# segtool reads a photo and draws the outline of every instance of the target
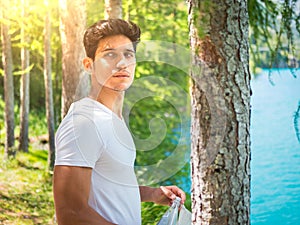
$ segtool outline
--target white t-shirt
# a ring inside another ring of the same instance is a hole
[[[92,168],[91,188],[89,199],[89,205],[108,221],[118,224],[125,225],[141,225],[141,208],[139,188],[134,171],[134,164],[136,152],[132,137],[124,121],[102,104],[89,98],[84,98],[72,104],[68,113],[61,123],[56,134],[56,156],[55,165],[79,166]]]

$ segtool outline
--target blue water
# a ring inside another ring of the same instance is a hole
[[[297,140],[294,128],[293,118],[300,99],[300,71],[296,72],[296,79],[292,76],[289,70],[273,70],[271,77],[275,85],[273,86],[268,79],[268,71],[263,70],[259,77],[251,81],[252,89],[253,93],[251,103],[252,107],[251,122],[251,148],[252,152],[251,161],[251,225],[300,225],[300,144]]]

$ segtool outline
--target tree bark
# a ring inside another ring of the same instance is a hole
[[[82,64],[82,61],[85,56],[83,42],[83,36],[86,23],[86,11],[85,13],[86,4],[85,0],[60,0],[60,30],[62,45],[62,67],[63,71],[62,86],[62,117],[65,116],[71,104],[75,101],[87,95],[89,90],[87,86],[88,84],[88,76],[83,76],[85,75]]]
[[[105,18],[108,19],[121,19],[122,17],[122,0],[105,0]]]
[[[191,74],[192,80],[191,94],[192,98],[192,147],[191,167],[192,175],[192,220],[194,225],[216,225],[239,224],[244,225],[250,223],[250,136],[249,132],[250,122],[250,81],[248,45],[248,22],[247,1],[217,0],[209,1],[189,0],[189,19],[191,48],[193,53]]]
[[[2,60],[4,69],[4,87],[5,109],[5,127],[6,131],[5,146],[5,156],[8,157],[15,155],[14,143],[15,139],[14,132],[14,96],[13,71],[13,63],[11,45],[11,40],[9,32],[9,21],[7,13],[9,8],[9,1],[1,0],[1,18],[3,19],[1,23],[2,56]]]
[[[48,166],[49,170],[53,170],[54,166],[55,156],[55,130],[54,113],[53,96],[52,89],[53,91],[52,82],[52,72],[51,67],[52,63],[51,56],[51,23],[50,19],[51,19],[49,10],[47,10],[45,17],[44,38],[44,74],[45,94],[46,116],[47,120],[48,132],[49,147],[48,152]],[[48,0],[44,1],[46,7],[48,8],[49,6]]]
[[[28,152],[28,136],[29,116],[29,105],[30,99],[29,92],[30,74],[28,70],[29,66],[29,51],[27,47],[28,42],[27,39],[25,31],[25,26],[26,25],[22,24],[21,29],[21,45],[22,43],[21,52],[21,69],[23,73],[21,77],[20,94],[20,127],[19,146],[19,150],[26,152]],[[25,18],[26,16],[26,10],[25,12],[26,4],[26,0],[22,0],[22,17]]]

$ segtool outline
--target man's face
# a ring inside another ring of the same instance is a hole
[[[117,91],[124,91],[129,88],[133,81],[135,69],[136,62],[135,53],[132,42],[131,43],[130,39],[123,35],[114,35],[101,39],[95,54],[94,68],[93,72],[97,81],[100,86],[108,88]]]

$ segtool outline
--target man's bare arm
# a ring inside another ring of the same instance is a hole
[[[58,225],[87,225],[85,224],[94,225],[113,225],[113,223],[107,221],[88,205],[88,200],[90,191],[92,168],[69,166],[55,166],[54,172],[53,183],[53,188],[56,214]]]

